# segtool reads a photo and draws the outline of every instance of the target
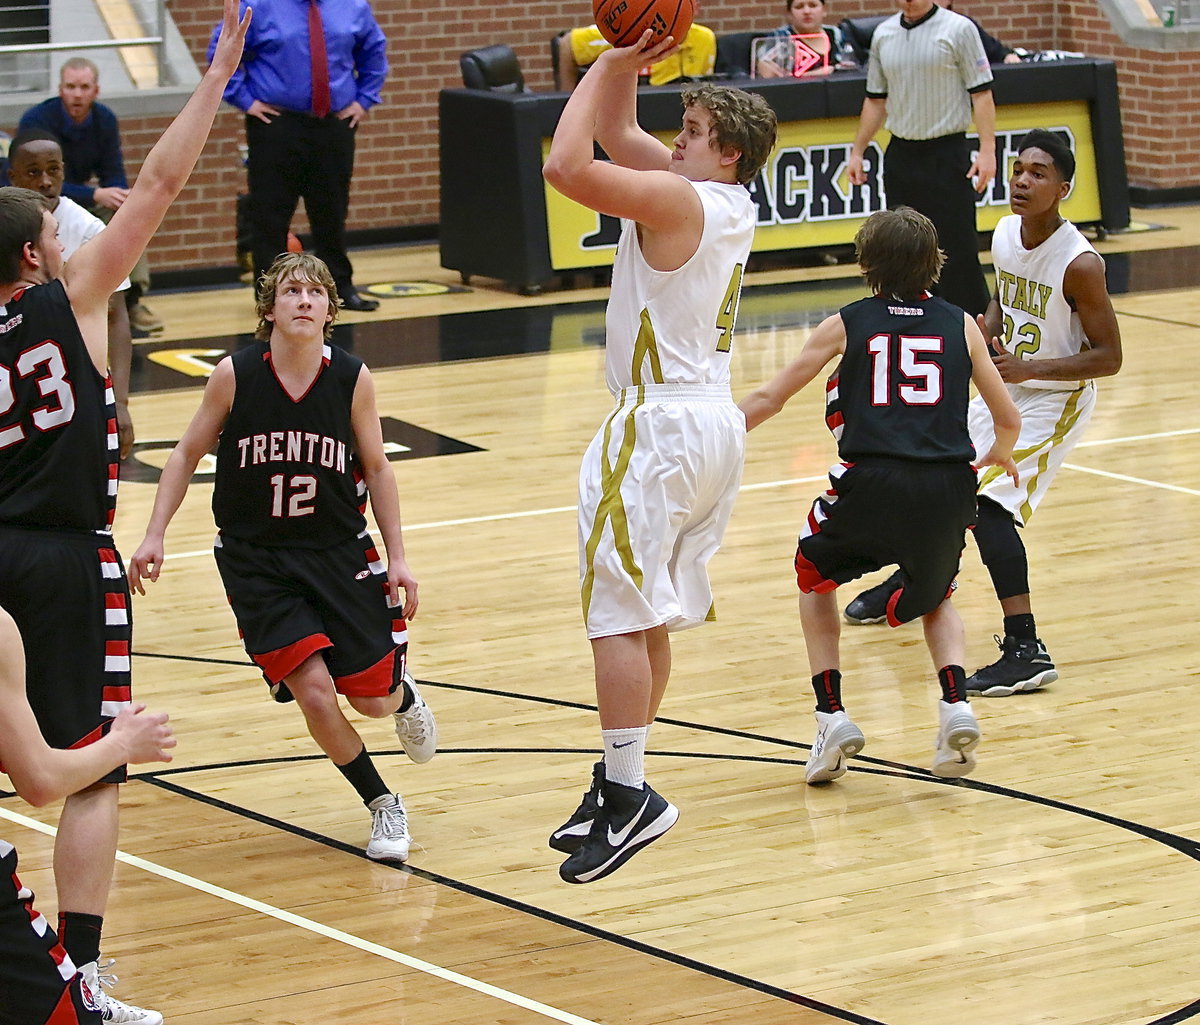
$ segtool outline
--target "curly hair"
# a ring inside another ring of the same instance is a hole
[[[926,216],[909,207],[899,206],[894,209],[875,212],[863,223],[855,237],[856,258],[863,276],[874,293],[910,301],[915,299],[938,280],[946,255],[939,249],[936,228]]]
[[[255,336],[259,340],[269,340],[273,325],[266,317],[273,312],[279,283],[289,279],[324,287],[329,297],[329,311],[331,318],[324,326],[324,338],[331,338],[333,324],[341,305],[331,273],[324,262],[312,254],[287,252],[279,255],[260,277],[257,284],[256,309],[259,321]]]
[[[746,186],[754,179],[767,160],[776,143],[777,135],[777,118],[774,111],[762,96],[732,87],[702,84],[683,89],[681,97],[685,109],[695,105],[708,111],[712,124],[712,135],[720,151],[737,150],[741,154],[736,169],[738,182]]]

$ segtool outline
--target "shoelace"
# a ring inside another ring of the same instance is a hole
[[[418,741],[427,740],[429,735],[426,730],[424,717],[420,715],[419,704],[415,700],[408,711],[395,713],[396,720],[403,728],[406,734]]]
[[[388,839],[394,839],[407,836],[407,827],[406,812],[400,804],[394,806],[380,808],[376,810],[375,831],[378,835]]]
[[[102,963],[97,962],[97,980],[101,987],[105,989],[110,989],[114,988],[119,979],[111,970],[115,963],[115,959],[110,959]]]
[[[115,959],[109,959],[103,963],[97,962],[97,981],[102,1012],[102,1021],[117,1024],[138,1021],[145,1017],[146,1012],[143,1008],[126,1003],[104,991],[114,988],[119,979],[111,970],[115,963]]]

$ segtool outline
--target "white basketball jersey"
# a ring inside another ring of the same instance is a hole
[[[756,211],[745,186],[712,182],[690,182],[702,202],[704,220],[701,240],[694,255],[681,267],[673,271],[657,271],[648,265],[640,249],[635,222],[625,219],[614,263],[611,294],[606,315],[606,380],[613,395],[630,386],[654,383],[683,384],[729,384],[733,332],[743,275],[753,236]]]
[[[1012,214],[1001,219],[994,232],[992,244],[997,290],[1004,320],[1003,344],[1008,351],[1025,360],[1060,358],[1076,355],[1089,346],[1077,313],[1070,306],[1064,294],[1063,281],[1067,267],[1079,254],[1096,251],[1074,225],[1066,221],[1047,239],[1032,250],[1025,249],[1020,239],[1021,217]],[[1048,390],[1073,391],[1082,386],[1082,381],[1056,381],[1032,379],[1022,383],[1023,387]]]

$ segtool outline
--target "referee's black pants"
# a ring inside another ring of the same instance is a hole
[[[352,288],[353,271],[346,249],[345,227],[355,152],[355,130],[348,121],[332,115],[320,118],[303,113],[284,111],[268,124],[255,117],[247,116],[245,122],[248,156],[249,209],[255,274],[256,280],[286,248],[287,235],[299,198],[303,198],[311,230],[315,254],[328,265],[340,297],[348,296]]]
[[[893,136],[886,149],[884,160],[884,187],[889,209],[905,204],[926,215],[936,226],[940,245],[947,258],[934,292],[974,316],[986,312],[990,295],[979,260],[979,246],[976,225],[976,201],[978,197],[966,176],[971,166],[969,145],[964,134],[954,134],[930,140],[908,140]]]

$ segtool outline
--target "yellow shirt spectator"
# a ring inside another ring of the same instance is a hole
[[[692,78],[711,75],[714,69],[716,52],[715,33],[707,27],[693,23],[683,41],[678,54],[650,66],[648,72],[650,85],[662,85],[684,77]],[[587,67],[605,50],[612,46],[602,36],[595,24],[586,27],[573,29],[560,39],[559,60],[559,88],[569,91],[573,88],[578,76],[578,69]]]

